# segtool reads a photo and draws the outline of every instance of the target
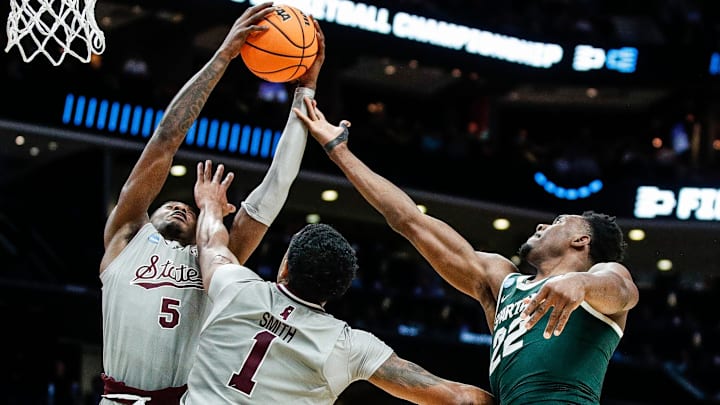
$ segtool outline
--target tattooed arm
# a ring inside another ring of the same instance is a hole
[[[490,393],[472,385],[451,381],[435,376],[418,365],[392,354],[367,381],[394,396],[418,404],[458,404],[467,405],[471,404],[482,405],[490,405],[495,403],[494,398]]]
[[[249,7],[236,21],[223,42],[209,61],[193,76],[184,85],[170,102],[158,126],[142,152],[122,188],[116,205],[106,221],[104,233],[105,254],[101,264],[101,272],[120,252],[139,229],[149,221],[148,209],[162,189],[168,176],[175,155],[185,138],[187,132],[197,118],[213,90],[224,74],[230,62],[239,55],[241,46],[250,33],[268,29],[256,25],[266,15],[273,11],[272,3],[268,2]]]

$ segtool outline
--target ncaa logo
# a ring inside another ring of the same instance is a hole
[[[157,244],[160,242],[161,238],[160,234],[158,233],[154,233],[148,237],[148,241],[152,243]]]

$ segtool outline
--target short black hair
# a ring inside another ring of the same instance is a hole
[[[320,304],[340,297],[346,292],[355,276],[358,268],[356,252],[342,234],[328,224],[308,224],[292,237],[287,253],[288,269],[288,288],[302,298],[311,302]]]
[[[624,259],[625,253],[627,247],[622,230],[616,221],[616,217],[592,211],[584,211],[582,217],[591,225],[592,239],[590,245],[590,258],[594,263],[615,261],[613,262],[620,262]]]

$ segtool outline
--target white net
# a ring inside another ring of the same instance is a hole
[[[45,55],[54,66],[61,64],[66,56],[70,55],[85,63],[89,62],[93,54],[101,54],[105,48],[105,37],[95,20],[95,6],[96,0],[10,0],[11,8],[8,18],[7,25],[8,42],[4,52],[8,52],[13,46],[17,46],[25,62],[30,62],[39,54]]]

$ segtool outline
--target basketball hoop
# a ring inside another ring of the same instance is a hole
[[[8,52],[13,46],[17,46],[25,62],[30,62],[39,54],[44,54],[55,67],[61,64],[66,55],[70,55],[85,63],[89,63],[93,53],[102,54],[105,48],[105,36],[96,23],[94,14],[96,0],[10,0],[11,8],[7,23],[8,42],[4,52]]]

